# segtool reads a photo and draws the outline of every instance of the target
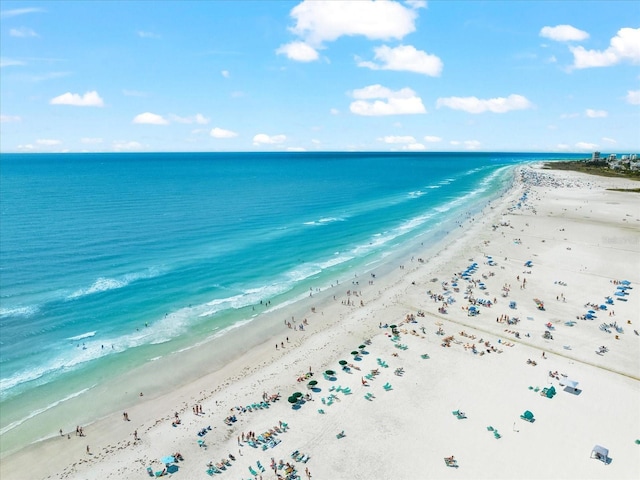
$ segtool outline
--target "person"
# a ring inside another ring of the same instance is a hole
[[[88,444],[86,447],[86,450],[87,454],[90,454],[90,448]]]

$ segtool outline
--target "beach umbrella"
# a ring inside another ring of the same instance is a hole
[[[340,360],[338,363],[343,366],[347,365],[348,362],[345,360]]]
[[[326,372],[325,370],[325,374],[329,375],[331,376],[335,374],[335,371],[331,370],[327,370]]]
[[[303,396],[304,395],[300,392],[294,392],[292,395],[292,397],[297,398],[299,398]]]
[[[297,403],[298,399],[297,397],[291,396],[289,397],[288,398],[288,402],[293,404]]]
[[[311,380],[308,384],[311,388],[312,387],[318,384],[319,383],[315,380]]]
[[[393,324],[394,325],[390,325],[389,328],[393,329],[397,328],[397,325]]]
[[[360,353],[357,351],[352,351],[351,354],[353,355],[357,355]]]
[[[630,285],[631,282],[627,280],[624,280],[620,282],[621,284],[626,285]]]
[[[172,456],[166,456],[162,458],[161,461],[164,464],[170,464],[175,462],[175,458]]]
[[[358,347],[359,349],[363,349],[367,347],[363,344]]]
[[[593,314],[597,313],[593,310],[588,310],[588,313]]]

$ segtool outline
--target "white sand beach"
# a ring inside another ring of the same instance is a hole
[[[229,332],[223,346],[205,344],[132,371],[121,383],[121,397],[128,400],[128,422],[121,411],[83,424],[85,437],[75,436],[74,425],[65,425],[64,433],[2,458],[1,479],[144,479],[166,468],[160,459],[178,452],[184,459],[170,464],[166,474],[176,479],[209,479],[207,463],[230,459],[212,478],[245,479],[297,478],[287,472],[287,462],[300,478],[327,479],[439,479],[443,478],[630,479],[640,478],[640,279],[640,196],[636,193],[610,191],[606,188],[637,188],[637,182],[521,166],[513,189],[449,237],[439,252],[422,245],[385,275],[354,271],[353,281],[324,289],[309,298],[268,314],[251,326],[251,335],[241,328]],[[147,394],[149,381],[164,376],[173,363],[191,371],[187,384],[178,379],[161,393]],[[595,444],[610,450],[607,463],[590,457]],[[251,432],[268,435],[254,447],[242,438]],[[296,390],[312,398],[294,406],[287,400]],[[285,321],[304,326],[304,330],[288,329]],[[264,398],[280,393],[280,400],[262,403]],[[551,399],[541,393],[552,386],[556,392]],[[343,359],[352,365],[347,373],[338,362]],[[241,356],[236,347],[242,344],[251,350]],[[534,422],[521,418],[525,411],[533,413]],[[306,386],[310,380],[318,381],[315,392]],[[456,466],[447,466],[444,458],[453,456]],[[272,460],[286,465],[272,470]],[[334,370],[336,375],[325,378],[325,370]],[[298,382],[310,369],[314,375]],[[470,305],[480,313],[470,316]],[[115,392],[104,392],[105,402]]]

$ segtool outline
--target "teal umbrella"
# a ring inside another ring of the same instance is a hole
[[[335,374],[335,371],[331,370],[327,370],[326,372],[325,370],[325,374],[330,375],[330,376]]]
[[[343,366],[346,365],[347,365],[348,362],[345,360],[340,360],[338,363]]]
[[[308,385],[312,387],[316,385],[317,385],[318,382],[315,380],[313,380],[309,382]]]

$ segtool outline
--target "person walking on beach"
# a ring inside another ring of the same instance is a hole
[[[87,454],[91,455],[90,449],[89,445],[87,445],[86,450]]]

